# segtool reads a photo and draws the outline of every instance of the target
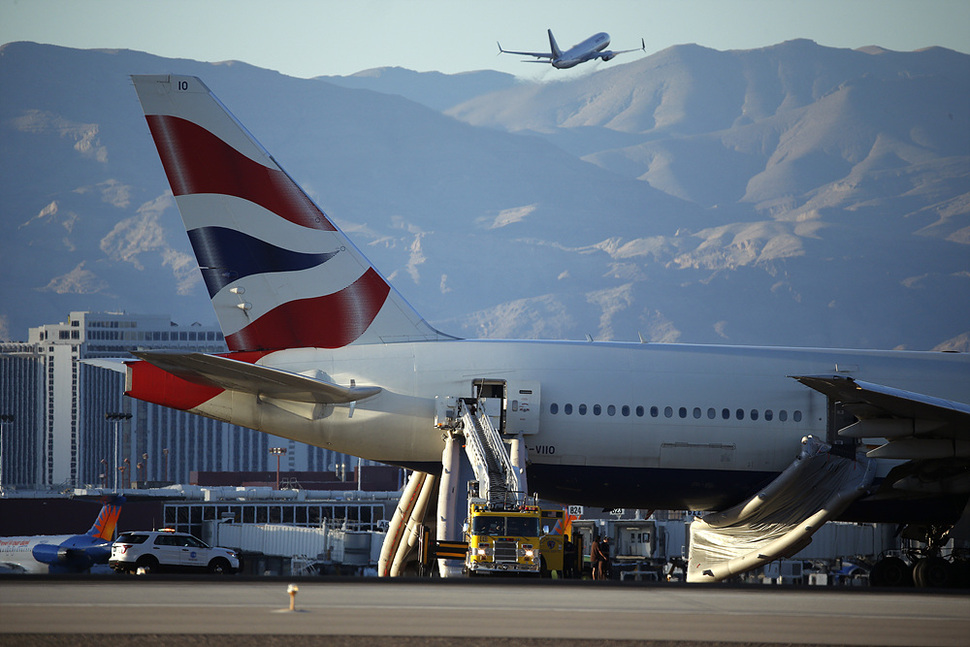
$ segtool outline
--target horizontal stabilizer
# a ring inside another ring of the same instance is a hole
[[[210,354],[155,351],[135,351],[134,355],[155,366],[184,380],[199,385],[239,391],[293,401],[324,404],[347,404],[377,395],[382,389],[378,387],[343,386],[283,370],[267,367]]]

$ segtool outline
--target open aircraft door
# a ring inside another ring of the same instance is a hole
[[[536,382],[524,382],[510,381],[507,386],[506,433],[512,435],[529,435],[538,433],[539,429],[540,409],[541,404],[540,397],[540,384]]]
[[[495,428],[503,435],[529,435],[538,433],[540,412],[540,382],[481,378],[473,381],[473,393],[480,406],[487,412]]]

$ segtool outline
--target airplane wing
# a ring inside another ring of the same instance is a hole
[[[605,52],[611,54],[611,57],[621,54],[626,53],[638,51],[645,51],[645,43],[644,39],[641,39],[641,48],[636,48],[624,50]]]
[[[550,53],[526,52],[520,51],[504,50],[498,41],[497,43],[500,53],[509,53],[513,54],[520,55],[532,56],[538,58],[552,59],[554,54]],[[527,61],[530,62],[547,62],[545,61]]]
[[[200,385],[240,391],[301,402],[328,404],[347,404],[377,395],[382,389],[378,387],[348,387],[283,370],[258,365],[209,354],[159,351],[134,351],[132,354],[153,365],[184,380]]]
[[[841,402],[844,408],[858,418],[859,422],[839,431],[842,436],[860,438],[885,438],[890,442],[869,452],[869,456],[875,458],[924,459],[966,457],[970,456],[970,405],[838,375],[816,375],[812,376],[791,376],[801,383],[822,393],[833,400]]]

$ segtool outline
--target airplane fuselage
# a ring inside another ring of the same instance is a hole
[[[929,524],[938,529],[953,523],[967,502],[970,453],[970,355],[856,350],[543,341],[457,340],[431,327],[196,77],[139,74],[133,80],[226,341],[229,355],[133,350],[139,360],[128,363],[127,395],[341,452],[414,469],[401,500],[412,508],[393,520],[382,574],[401,573],[407,546],[398,542],[406,525],[422,522],[435,489],[441,509],[436,536],[454,537],[455,464],[462,441],[480,483],[506,473],[505,490],[534,492],[549,500],[608,508],[717,510],[707,527],[739,523],[759,541],[732,558],[692,540],[692,577],[722,579],[790,553],[830,518]],[[550,53],[498,50],[546,60],[561,68],[634,50],[609,51],[609,36],[601,32],[563,54],[549,29]],[[510,442],[506,451],[492,425]]]
[[[609,46],[610,42],[609,35],[604,32],[600,32],[583,41],[562,53],[561,57],[552,61],[552,65],[558,69],[568,69],[597,57],[597,54]]]
[[[110,552],[111,541],[96,538],[85,535],[59,535],[47,536],[0,537],[0,562],[7,570],[19,570],[33,574],[84,572],[96,563],[106,563]]]
[[[647,508],[718,509],[738,501],[780,473],[797,455],[801,438],[810,434],[824,439],[829,433],[827,398],[786,376],[837,373],[958,401],[970,401],[970,357],[963,354],[633,343],[458,340],[454,341],[356,345],[335,349],[290,349],[267,354],[257,363],[346,385],[382,385],[381,393],[350,406],[301,403],[226,391],[199,405],[194,412],[369,459],[431,471],[439,470],[443,445],[440,431],[434,427],[435,397],[473,397],[475,381],[504,382],[509,406],[516,406],[519,389],[528,390],[533,423],[523,436],[528,450],[530,488],[546,498],[579,504]]]

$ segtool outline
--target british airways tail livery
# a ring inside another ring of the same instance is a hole
[[[128,366],[126,393],[133,397],[342,452],[415,470],[385,543],[380,574],[398,574],[408,558],[410,529],[437,506],[437,538],[454,540],[460,522],[455,501],[456,452],[485,444],[478,435],[507,451],[520,490],[556,501],[602,508],[687,509],[711,512],[692,524],[688,579],[714,582],[799,550],[828,519],[848,519],[921,524],[932,561],[946,530],[958,519],[970,492],[970,357],[953,353],[604,342],[465,340],[443,335],[425,322],[196,77],[134,76],[135,85],[231,353],[142,352]]]
[[[637,51],[645,51],[645,42],[641,38],[641,48],[613,51],[606,49],[610,43],[610,35],[604,32],[600,32],[575,45],[564,52],[559,47],[550,28],[548,32],[550,52],[533,52],[504,50],[498,42],[499,52],[535,57],[535,61],[530,59],[522,62],[547,63],[558,69],[568,69],[588,61],[600,59],[606,62],[612,60],[616,55]]]
[[[124,498],[115,497],[105,502],[91,528],[85,534],[46,536],[42,535],[0,538],[0,569],[6,572],[33,573],[70,573],[87,572],[94,564],[107,564]]]

